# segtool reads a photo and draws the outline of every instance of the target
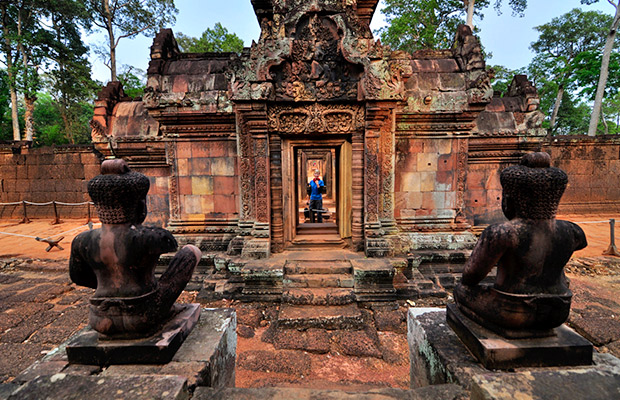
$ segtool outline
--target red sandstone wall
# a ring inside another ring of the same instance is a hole
[[[594,138],[569,136],[555,138],[550,142],[545,144],[543,150],[548,152],[551,156],[553,165],[566,171],[569,177],[569,183],[561,202],[559,213],[593,214],[614,213],[620,212],[620,138],[614,136],[598,137]]]
[[[201,140],[178,142],[177,148],[178,190],[179,202],[182,218],[189,220],[222,219],[237,219],[239,212],[239,190],[236,140]]]
[[[10,146],[0,147],[0,203],[16,202],[23,200],[40,203],[52,201],[58,201],[68,203],[78,203],[90,200],[86,190],[86,182],[99,173],[100,160],[97,153],[92,146],[68,146],[48,147],[31,149],[21,148],[19,154],[14,154]],[[52,205],[47,206],[28,206],[28,216],[36,218],[50,218],[54,215]],[[86,217],[86,206],[71,207],[58,205],[58,209],[61,217]],[[22,206],[0,206],[0,218],[22,218]]]

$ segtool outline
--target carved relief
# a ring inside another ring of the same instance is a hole
[[[256,171],[255,183],[256,195],[256,219],[258,222],[269,223],[269,184],[268,180],[269,176],[267,142],[266,138],[258,138],[254,139]]]
[[[176,153],[177,147],[177,142],[170,142],[166,143],[166,150],[167,162],[171,167],[169,182],[170,203],[171,219],[176,220],[180,219],[180,212],[178,182],[179,178]]]
[[[378,221],[378,200],[377,202],[379,183],[379,174],[378,176],[379,163],[377,151],[379,137],[375,136],[369,137],[367,134],[366,138],[365,161],[365,178],[366,218],[366,222],[374,221]]]
[[[463,211],[465,205],[464,200],[464,196],[467,166],[468,160],[468,142],[464,139],[457,139],[457,164],[456,171],[457,175],[456,194],[456,218],[457,220],[465,218]]]
[[[324,105],[315,103],[310,105],[302,107],[278,106],[269,109],[268,116],[269,129],[274,132],[299,134],[306,133],[350,133],[364,128],[364,112],[360,106],[352,105]]]

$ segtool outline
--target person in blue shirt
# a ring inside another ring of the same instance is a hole
[[[320,171],[315,169],[314,174],[314,178],[309,182],[310,192],[310,200],[309,204],[310,214],[310,222],[313,223],[315,222],[315,212],[316,214],[316,219],[319,224],[323,222],[322,212],[317,210],[323,210],[322,193],[325,187],[324,181],[320,177]]]

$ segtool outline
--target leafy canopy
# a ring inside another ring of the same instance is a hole
[[[181,51],[192,53],[215,52],[231,52],[240,53],[243,49],[244,45],[243,40],[234,33],[229,33],[227,29],[218,22],[211,28],[206,29],[199,38],[191,37],[179,32],[176,36],[177,42]]]

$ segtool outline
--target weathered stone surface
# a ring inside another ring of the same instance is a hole
[[[597,346],[601,346],[611,342],[620,340],[620,318],[609,318],[609,309],[594,304],[590,304],[587,308],[573,312],[571,314],[569,321],[574,328]]]
[[[0,385],[0,400],[6,400],[11,394],[12,393],[19,388],[19,385],[15,383],[3,383],[1,384]]]
[[[374,316],[375,326],[378,331],[390,331],[400,333],[406,333],[406,312],[403,310],[386,311],[382,310],[374,310]]]
[[[255,371],[272,372],[280,372],[289,374],[302,375],[307,373],[311,365],[310,357],[307,354],[291,351],[282,350],[284,351],[273,352],[262,350],[257,350],[253,351],[247,351],[239,354],[238,361],[239,368]]]
[[[143,339],[109,340],[100,339],[100,334],[92,329],[88,328],[69,339],[66,349],[70,363],[99,365],[122,364],[150,364],[165,363],[170,361],[195,326],[200,316],[200,304],[185,304],[179,306],[179,311],[159,330],[151,336]]]
[[[463,400],[467,398],[465,390],[456,385],[438,385],[414,390],[406,390],[393,388],[375,389],[364,392],[354,392],[334,390],[299,388],[262,388],[258,389],[240,388],[231,388],[216,390],[209,388],[198,388],[194,393],[193,399],[198,400],[265,400],[288,399],[311,400],[317,399],[334,400],[351,400],[355,399],[366,400],[438,400]]]
[[[41,352],[44,351],[49,350],[49,346],[33,343],[0,343],[0,354],[3,354],[0,358],[0,382],[5,380],[8,376],[16,376],[27,367],[41,357]]]
[[[520,371],[516,373],[504,374],[490,374],[478,375],[473,378],[471,393],[471,400],[510,400],[518,398],[543,399],[573,399],[606,400],[620,397],[620,362],[611,356],[600,355],[600,364],[606,364],[606,368],[589,368],[566,370],[553,369],[547,370]]]
[[[363,322],[362,315],[356,303],[343,306],[314,306],[310,305],[302,306],[282,305],[278,318],[278,325],[293,328],[314,328],[333,329],[360,328]]]
[[[457,383],[467,390],[472,390],[472,399],[502,399],[517,398],[525,392],[527,398],[554,398],[560,386],[575,387],[576,393],[583,389],[573,385],[578,381],[582,380],[589,382],[608,396],[595,398],[614,398],[618,395],[609,397],[609,393],[619,393],[620,360],[609,354],[594,353],[594,365],[588,366],[556,367],[518,369],[510,372],[491,371],[476,362],[445,322],[445,311],[427,312],[427,310],[411,308],[408,315],[408,334],[411,365],[411,388],[447,382]],[[591,398],[590,396],[570,395],[570,390],[563,395],[556,398]],[[476,388],[478,382],[484,386],[490,383],[485,389]],[[503,382],[507,382],[507,387],[511,390],[503,391]],[[520,384],[525,382],[524,391],[520,392]]]
[[[238,325],[237,330],[238,337],[239,336],[245,338],[250,338],[254,337],[255,333],[253,328],[249,326],[245,325]]]
[[[330,349],[330,336],[326,330],[312,328],[305,330],[275,328],[265,332],[270,332],[271,336],[269,339],[264,334],[265,340],[272,343],[276,349],[302,350],[314,353],[327,353]]]
[[[7,398],[11,400],[38,400],[43,398],[51,400],[74,400],[89,398],[109,399],[116,398],[137,399],[153,399],[180,400],[189,398],[186,379],[179,376],[118,376],[110,377],[70,375],[60,373],[53,375],[40,376],[22,386]]]
[[[511,369],[521,367],[538,367],[561,366],[588,365],[592,364],[592,344],[565,325],[555,328],[555,335],[541,338],[507,339],[475,323],[462,314],[454,304],[449,304],[447,310],[447,322],[456,333],[472,354],[474,354],[485,367],[491,369]]]
[[[334,334],[334,340],[336,349],[343,354],[358,357],[369,357],[380,358],[382,357],[382,353],[380,349],[379,340],[376,332],[369,328],[363,330],[351,331],[336,331]]]

